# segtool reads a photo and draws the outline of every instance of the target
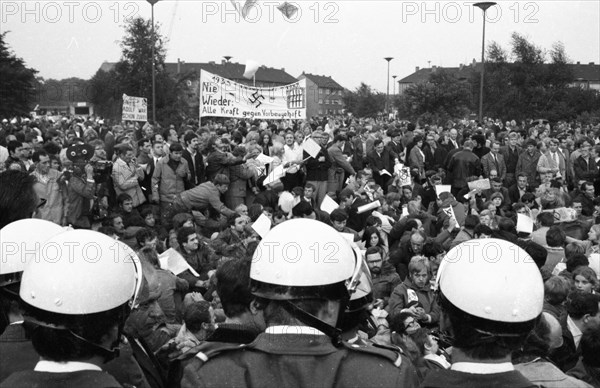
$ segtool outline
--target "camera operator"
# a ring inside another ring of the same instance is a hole
[[[92,205],[92,201],[95,197],[96,183],[94,179],[94,169],[89,160],[93,154],[93,148],[88,145],[73,145],[67,149],[67,156],[73,163],[73,169],[69,179],[68,191],[67,223],[76,228],[82,228],[89,229],[91,226],[89,217]]]

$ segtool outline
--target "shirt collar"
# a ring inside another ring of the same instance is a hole
[[[476,374],[491,374],[507,372],[515,370],[513,364],[509,362],[499,363],[485,363],[463,362],[459,362],[452,364],[450,369],[461,372]]]
[[[101,371],[101,368],[96,365],[90,363],[84,362],[69,361],[67,362],[58,362],[46,360],[41,360],[35,365],[34,371],[40,372],[61,373],[67,373],[81,371],[86,370],[90,370]]]
[[[321,335],[326,336],[326,334],[312,327],[306,326],[294,326],[282,325],[280,326],[271,326],[266,329],[264,333],[271,334],[294,334],[317,335]]]

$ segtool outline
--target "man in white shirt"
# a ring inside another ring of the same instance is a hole
[[[566,305],[568,314],[567,320],[568,328],[573,337],[576,349],[578,348],[583,332],[587,329],[599,324],[600,324],[600,296],[596,294],[577,292],[573,292],[568,296]]]

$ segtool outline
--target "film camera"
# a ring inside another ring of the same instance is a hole
[[[87,144],[76,144],[78,145],[73,145],[67,148],[67,157],[72,163],[72,169],[65,171],[65,176],[68,180],[72,174],[81,175],[84,170],[86,165],[90,164],[93,168],[94,179],[96,183],[102,183],[106,182],[112,173],[113,162],[109,161],[97,160],[99,161],[90,161],[94,154],[94,147]]]

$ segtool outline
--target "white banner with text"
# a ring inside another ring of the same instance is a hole
[[[254,87],[238,83],[211,73],[201,70],[200,81],[200,117],[224,117],[256,119],[306,119],[306,80],[301,80],[290,85],[262,88]]]

